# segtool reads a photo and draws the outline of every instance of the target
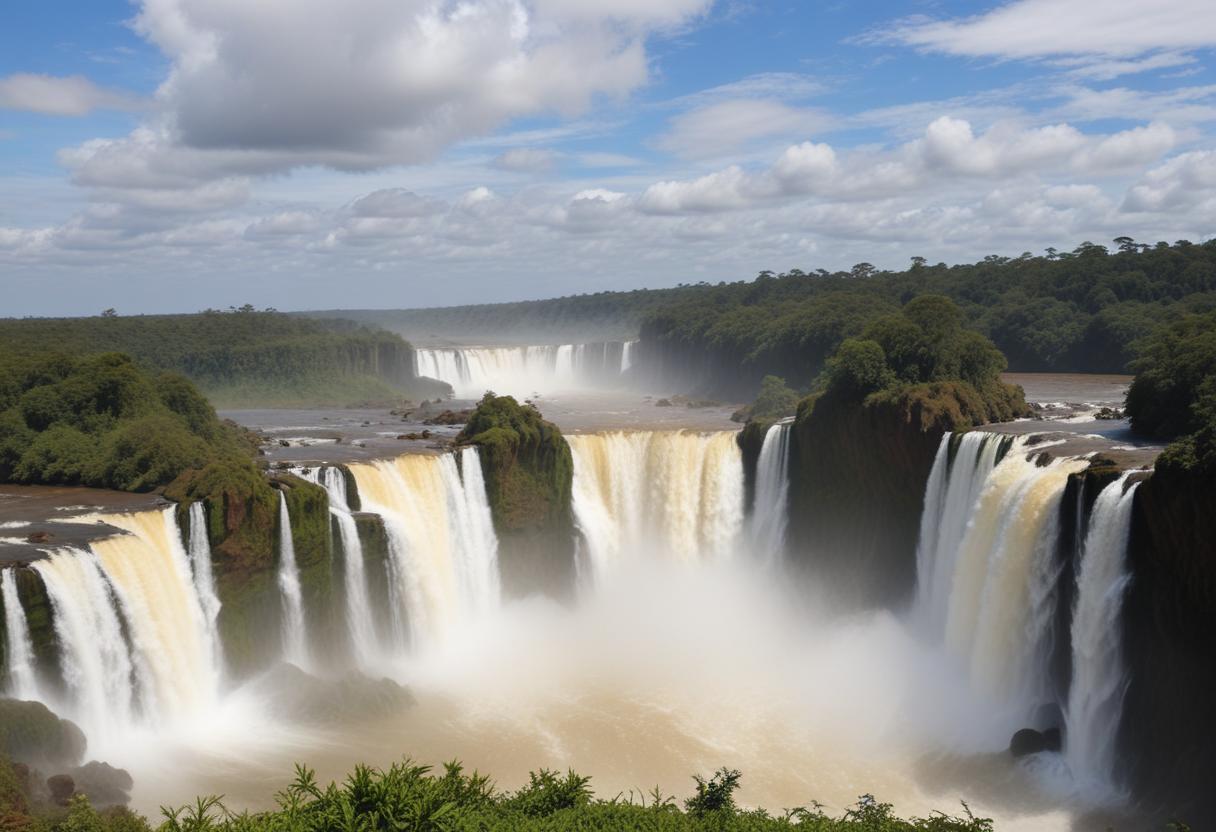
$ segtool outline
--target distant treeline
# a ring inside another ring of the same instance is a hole
[[[118,316],[111,314],[87,318],[36,318],[0,320],[0,348],[10,352],[84,354],[116,351],[132,356],[140,366],[150,370],[179,372],[192,380],[219,405],[261,404],[348,404],[366,401],[389,401],[407,394],[438,395],[441,391],[436,385],[419,383],[414,376],[412,347],[398,335],[345,321],[314,320],[246,307],[228,312],[211,310],[195,315]]]
[[[839,344],[920,294],[947,295],[963,310],[966,325],[991,339],[1006,357],[1011,371],[1128,372],[1140,339],[1183,315],[1216,309],[1216,241],[1142,244],[1121,236],[1112,248],[1087,242],[1068,253],[1049,249],[1045,255],[990,256],[977,263],[949,266],[916,257],[905,271],[883,271],[861,262],[848,271],[762,272],[756,280],[566,297],[552,300],[423,310],[319,313],[387,327],[417,340],[438,336],[587,341],[641,336],[654,351],[649,355],[671,365],[669,378],[706,376],[710,388],[716,379],[753,394],[765,374],[775,374],[800,387],[807,388]]]

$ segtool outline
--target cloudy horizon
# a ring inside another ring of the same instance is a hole
[[[248,303],[282,309],[426,307],[752,278],[759,270],[844,269],[859,261],[900,269],[914,256],[953,263],[1129,236],[1145,242],[1210,239],[1216,218],[1216,80],[1210,76],[1216,14],[1201,0],[1012,0],[1002,3],[767,3],[736,0],[262,0],[103,0],[88,4],[19,4],[0,38],[0,261],[5,300],[0,315],[184,312]]]

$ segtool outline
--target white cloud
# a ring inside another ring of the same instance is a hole
[[[1209,0],[1157,0],[1148,6],[1141,0],[1012,0],[986,13],[962,19],[934,20],[921,17],[902,21],[864,38],[870,41],[895,41],[932,51],[971,57],[1034,58],[1083,55],[1130,58],[1159,50],[1185,50],[1216,46],[1216,19]]]
[[[1130,189],[1122,207],[1125,212],[1177,212],[1191,210],[1198,206],[1207,203],[1209,208],[1216,199],[1216,151],[1207,150],[1184,153],[1145,173],[1139,182]]]
[[[550,149],[538,148],[513,148],[506,151],[495,158],[494,163],[497,167],[507,170],[522,172],[538,172],[552,168],[557,159],[557,154]]]
[[[0,109],[19,110],[57,116],[84,116],[95,110],[135,110],[144,106],[143,102],[129,94],[102,88],[83,76],[58,77],[38,74],[18,73],[0,79]]]
[[[832,124],[832,119],[822,112],[809,108],[794,107],[772,100],[739,98],[721,101],[680,114],[670,120],[670,129],[657,140],[657,147],[687,158],[708,158],[719,157],[738,150],[759,139],[789,138],[814,134]]]
[[[426,216],[446,210],[446,206],[440,201],[423,197],[402,188],[392,188],[379,190],[368,194],[354,201],[351,207],[353,214],[360,217],[405,218]]]

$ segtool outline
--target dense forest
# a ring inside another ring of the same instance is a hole
[[[75,354],[119,352],[132,356],[140,366],[153,371],[173,371],[192,379],[218,406],[316,404],[347,404],[394,401],[405,395],[423,398],[442,394],[447,386],[415,379],[412,348],[397,335],[340,320],[314,320],[245,307],[225,312],[210,310],[194,315],[119,316],[110,314],[86,318],[33,318],[0,320],[0,349],[10,353],[50,351]]]
[[[219,421],[212,406],[184,376],[166,372],[155,375],[136,366],[129,357],[118,353],[78,356],[49,353],[36,354],[0,353],[0,482],[82,485],[143,492],[167,484],[185,470],[218,464],[249,468],[256,447],[239,428]]]
[[[1068,253],[1049,249],[1044,255],[990,256],[977,263],[950,266],[916,257],[905,271],[884,271],[862,262],[847,271],[762,272],[754,281],[685,285],[673,289],[606,292],[541,301],[422,310],[319,313],[382,326],[420,342],[449,334],[466,339],[576,341],[643,336],[649,356],[667,366],[663,378],[698,378],[717,392],[752,396],[767,373],[783,377],[793,386],[806,390],[840,343],[919,295],[936,294],[950,298],[961,308],[966,326],[988,337],[1006,357],[1010,371],[1129,373],[1140,339],[1184,315],[1216,310],[1216,241],[1143,244],[1121,236],[1111,249],[1087,241]]]

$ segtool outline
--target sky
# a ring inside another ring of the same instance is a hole
[[[1216,7],[1211,0],[1055,0],[866,2],[694,0],[10,0],[0,22],[0,316],[183,312],[243,305],[283,309],[427,307],[750,278],[762,270],[846,269],[859,262],[902,269],[914,255],[949,264],[1132,236],[1139,241],[1207,240],[1216,233]]]

